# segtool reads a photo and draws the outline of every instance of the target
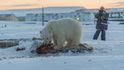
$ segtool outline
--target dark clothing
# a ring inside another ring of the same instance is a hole
[[[94,35],[93,39],[96,39],[94,40],[98,39],[98,37],[101,31],[101,40],[106,40],[105,33],[105,32],[108,28],[108,22],[107,24],[108,19],[108,15],[109,16],[107,12],[103,10],[99,10],[99,11],[95,16],[97,19],[96,29],[97,29],[96,33]]]
[[[107,23],[109,14],[108,16],[108,13],[104,12],[106,11],[99,10],[99,11],[95,16],[97,19],[96,29],[105,30],[109,29],[108,28],[108,24]]]
[[[97,40],[100,33],[101,31],[101,40],[106,40],[105,37],[106,37],[105,34],[105,30],[97,30],[95,34],[94,35],[93,39],[96,40]]]

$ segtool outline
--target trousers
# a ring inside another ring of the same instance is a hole
[[[106,40],[106,34],[105,30],[99,30],[97,29],[93,37],[94,40],[97,40],[99,36],[100,32],[101,34],[101,40]]]

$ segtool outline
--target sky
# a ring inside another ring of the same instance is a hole
[[[38,8],[44,7],[59,6],[79,6],[84,7],[90,9],[99,8],[100,6],[104,6],[106,8],[124,8],[124,0],[0,0],[0,10],[13,9],[23,9]]]

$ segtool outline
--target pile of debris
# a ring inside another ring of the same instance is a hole
[[[85,43],[81,44],[79,44],[79,48],[68,48],[54,49],[54,48],[53,44],[43,44],[40,46],[36,48],[36,53],[39,54],[44,54],[53,53],[51,54],[58,53],[66,53],[70,51],[74,53],[78,53],[76,52],[80,53],[84,53],[85,51],[92,52],[94,48],[91,46]]]

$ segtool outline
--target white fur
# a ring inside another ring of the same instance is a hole
[[[52,21],[48,22],[48,23],[44,29],[40,32],[41,37],[45,40],[44,41],[48,43],[49,41],[53,40],[56,50],[57,49],[65,47],[66,45],[66,47],[70,47],[77,46],[80,42],[80,41],[82,34],[81,36],[82,32],[81,34],[82,30],[81,32],[82,28],[81,30],[81,24],[77,21],[73,19],[67,18],[66,19],[62,19],[54,21]],[[67,43],[65,46],[65,42],[67,42]]]

